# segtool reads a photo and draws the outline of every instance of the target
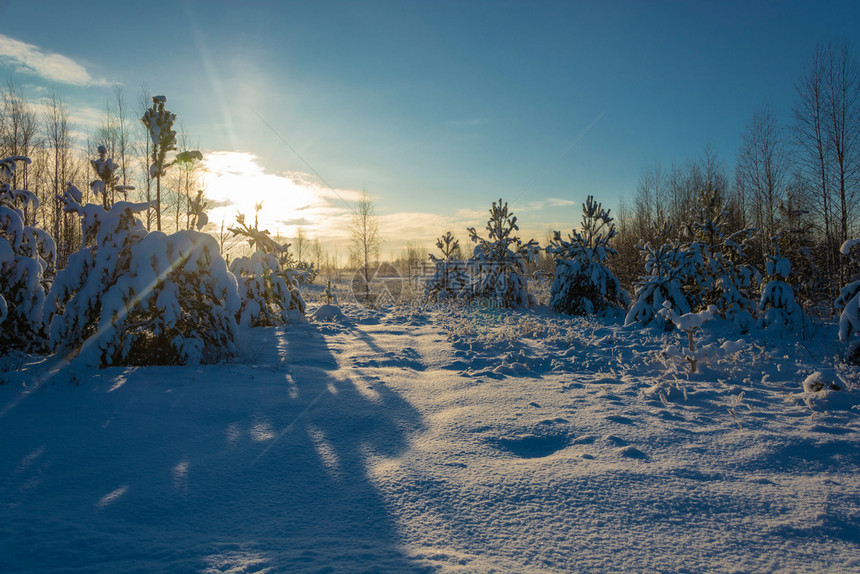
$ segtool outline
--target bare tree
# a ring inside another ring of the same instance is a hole
[[[118,85],[114,87],[114,98],[111,110],[116,121],[115,125],[116,141],[116,149],[114,153],[114,157],[118,157],[120,173],[118,179],[123,187],[129,185],[127,167],[127,157],[131,149],[131,133],[128,115],[128,107],[126,102],[124,93],[121,86]]]
[[[370,270],[372,263],[378,260],[381,248],[381,240],[379,235],[378,220],[374,213],[373,203],[367,193],[363,192],[362,196],[357,205],[353,215],[352,226],[352,243],[350,251],[350,256],[357,264],[361,272],[365,292],[369,301],[370,277]]]
[[[44,115],[44,121],[47,144],[50,152],[51,160],[52,191],[53,203],[53,227],[52,232],[58,248],[58,263],[63,266],[71,248],[71,227],[68,219],[63,217],[62,204],[59,198],[67,182],[72,181],[74,174],[74,166],[72,148],[74,142],[69,123],[68,110],[57,92],[53,92],[48,96],[47,108]]]
[[[857,178],[860,167],[860,156],[858,147],[860,134],[860,70],[849,44],[844,42],[835,46],[831,45],[827,47],[827,73],[825,77],[825,98],[827,115],[830,126],[830,137],[834,162],[834,169],[839,201],[839,244],[849,239],[849,228],[853,224],[855,217],[857,194]],[[845,281],[840,267],[840,285]]]
[[[303,227],[301,226],[297,226],[296,233],[293,244],[296,254],[297,264],[302,264],[304,259],[305,252],[308,246],[308,239]]]
[[[171,194],[174,217],[174,223],[175,231],[192,228],[192,206],[197,192],[201,186],[202,154],[198,152],[180,152],[172,163],[177,166],[170,180],[173,189]],[[183,149],[189,149],[189,137],[186,131],[180,127],[178,138],[178,144]],[[183,213],[186,219],[183,225]]]
[[[135,147],[135,156],[139,158],[139,168],[142,175],[140,185],[142,197],[145,201],[151,203],[153,199],[153,191],[152,187],[153,179],[152,174],[149,168],[149,163],[153,150],[152,140],[148,129],[142,121],[139,125],[141,129],[137,132],[139,138]],[[151,102],[150,92],[146,86],[142,84],[138,97],[137,104],[139,113],[144,114],[148,108]],[[147,230],[151,230],[153,221],[154,209],[149,209],[146,213],[146,226]]]
[[[663,222],[667,216],[665,201],[667,182],[667,174],[659,163],[652,163],[644,168],[640,175],[635,192],[632,212],[631,224],[640,240],[651,241],[656,230]]]
[[[327,254],[317,238],[314,238],[310,245],[310,250],[311,256],[316,269],[321,273],[324,258],[327,258]]]
[[[736,188],[744,200],[743,204],[748,211],[745,218],[760,230],[757,240],[757,261],[762,262],[764,255],[768,250],[772,239],[779,232],[778,225],[779,205],[784,199],[790,171],[789,157],[782,133],[775,115],[770,107],[766,106],[754,113],[746,128],[741,149],[736,162]]]
[[[28,103],[24,99],[20,89],[14,81],[9,80],[6,89],[2,94],[2,111],[0,111],[0,149],[2,149],[2,157],[25,156],[30,158],[41,145],[39,138],[39,122],[36,114]],[[11,183],[13,189],[21,189],[30,190],[32,168],[30,164],[24,162],[18,169],[14,171]],[[28,204],[23,209],[25,224],[35,224],[36,210]]]
[[[858,180],[860,173],[860,78],[860,70],[849,43],[818,45],[797,86],[798,99],[794,109],[795,129],[795,141],[800,151],[798,155],[803,176],[810,182],[809,188],[813,191],[811,205],[823,229],[826,254],[826,265],[831,276],[838,274],[840,283],[844,282],[844,271],[836,250],[850,235],[857,218]]]

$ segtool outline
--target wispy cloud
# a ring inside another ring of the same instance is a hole
[[[0,34],[0,63],[12,67],[18,72],[37,76],[50,81],[74,85],[110,85],[107,80],[95,78],[89,73],[85,67],[66,56],[59,54],[46,52],[37,46]]]

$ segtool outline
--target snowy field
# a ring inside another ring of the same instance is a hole
[[[544,308],[503,312],[481,306],[437,309],[404,306],[373,311],[344,303],[345,319],[331,322],[311,318],[319,303],[311,302],[307,322],[243,333],[238,360],[214,366],[88,369],[24,357],[4,358],[0,401],[0,572],[17,572],[619,572],[860,572],[860,415],[857,368],[841,364],[835,324],[818,324],[812,340],[742,338],[712,321],[697,342],[710,350],[710,359],[692,376],[682,360],[662,356],[666,345],[685,343],[680,334],[622,327],[622,319],[578,319],[551,314]]]

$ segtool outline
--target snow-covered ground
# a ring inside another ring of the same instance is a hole
[[[833,324],[818,325],[812,340],[744,338],[710,321],[697,337],[711,357],[691,376],[683,360],[661,355],[666,346],[687,344],[681,334],[621,327],[622,320],[567,318],[544,310],[500,311],[480,306],[429,310],[407,306],[372,311],[344,303],[345,320],[296,322],[285,329],[257,329],[243,333],[238,361],[214,366],[88,369],[19,357],[4,358],[0,397],[0,572],[552,572],[565,571],[710,572],[715,571],[860,572],[860,423],[858,371],[837,361],[842,349]],[[838,386],[843,389],[804,394],[803,381],[811,388]]]

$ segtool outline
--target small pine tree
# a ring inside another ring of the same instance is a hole
[[[560,231],[555,231],[552,242],[547,248],[547,252],[553,255],[555,263],[555,276],[551,289],[551,306],[554,311],[574,315],[590,315],[611,308],[622,308],[629,304],[629,296],[613,273],[604,263],[609,254],[618,254],[609,244],[617,232],[610,214],[610,210],[606,210],[589,195],[583,205],[582,226],[581,233],[574,230],[567,240],[562,239]]]
[[[449,230],[445,235],[437,239],[436,245],[442,253],[441,259],[433,254],[428,255],[435,265],[435,273],[426,281],[424,293],[426,298],[440,302],[456,300],[469,283],[466,271],[465,262],[458,258],[459,248],[459,242]]]
[[[669,301],[665,301],[659,313],[664,319],[673,323],[678,330],[682,331],[687,335],[688,343],[687,348],[682,350],[672,345],[664,351],[667,355],[681,356],[689,363],[690,373],[696,373],[698,363],[707,356],[702,349],[697,350],[695,344],[695,335],[705,322],[713,318],[717,314],[717,309],[713,304],[703,311],[680,314],[674,309]]]
[[[92,181],[90,186],[95,196],[101,195],[103,205],[105,209],[109,209],[113,201],[113,195],[116,182],[116,172],[119,167],[111,158],[107,157],[107,148],[100,144],[97,149],[99,157],[90,161],[91,164],[99,179]]]
[[[208,209],[209,205],[204,196],[204,190],[198,190],[194,199],[190,201],[188,213],[187,214],[189,218],[189,229],[201,230],[207,225],[209,220],[206,211]]]
[[[47,288],[53,275],[56,258],[56,247],[52,238],[41,229],[25,225],[23,209],[28,206],[35,210],[38,206],[38,200],[33,192],[12,189],[12,184],[18,161],[29,165],[30,159],[21,155],[0,160],[0,349],[40,350],[45,339],[42,320]]]
[[[470,238],[476,245],[468,264],[472,276],[470,284],[460,295],[466,298],[484,298],[502,307],[515,307],[532,305],[533,299],[528,293],[523,275],[527,262],[534,259],[540,247],[533,239],[523,245],[513,232],[520,230],[516,224],[517,218],[508,212],[508,204],[499,199],[498,203],[493,202],[486,228],[488,232],[488,239],[481,238],[474,228],[467,228]]]
[[[766,264],[767,282],[762,288],[759,309],[760,321],[763,328],[779,332],[790,331],[803,333],[805,326],[805,315],[802,308],[795,300],[794,289],[785,281],[791,271],[791,264],[789,260],[781,255],[779,245],[774,237],[774,253],[768,257]]]
[[[259,229],[255,218],[254,226],[247,225],[243,214],[237,214],[236,225],[229,230],[236,236],[245,237],[254,251],[250,256],[235,258],[230,267],[239,282],[239,296],[241,303],[236,315],[240,325],[253,327],[279,325],[288,321],[292,312],[305,313],[306,306],[298,287],[298,276],[304,273],[291,268],[289,264],[288,243],[281,245],[271,238],[269,231]]]
[[[839,328],[839,339],[843,341],[849,341],[853,335],[860,334],[860,278],[844,286],[834,304],[835,310],[840,311]],[[860,239],[854,239],[845,242],[841,247],[841,254],[850,255],[853,249],[860,244]],[[852,346],[851,355],[859,355],[860,344],[855,342]]]
[[[734,322],[744,333],[753,323],[753,316],[757,307],[757,299],[754,295],[761,281],[761,274],[750,265],[745,263],[745,249],[755,237],[757,230],[748,228],[727,234],[724,228],[728,213],[722,193],[709,183],[701,196],[701,209],[686,233],[693,239],[685,248],[691,261],[696,264],[685,274],[685,292],[693,310],[701,310],[713,304],[722,316]]]
[[[151,163],[149,169],[150,177],[156,179],[156,197],[155,202],[157,230],[161,231],[161,213],[162,209],[161,194],[161,178],[165,171],[171,164],[167,162],[167,154],[176,149],[176,140],[177,134],[173,127],[177,115],[169,111],[165,107],[167,100],[166,96],[152,96],[153,105],[142,116],[141,120],[149,132],[152,144]]]
[[[683,289],[684,279],[693,265],[689,253],[677,243],[664,242],[655,247],[648,243],[637,245],[645,260],[646,275],[640,278],[635,287],[635,301],[629,310],[625,319],[625,325],[635,323],[648,324],[655,320],[662,322],[665,329],[671,329],[673,324],[660,314],[666,302],[682,314],[689,313],[691,308]],[[659,239],[671,236],[671,227],[664,225],[658,233]]]

